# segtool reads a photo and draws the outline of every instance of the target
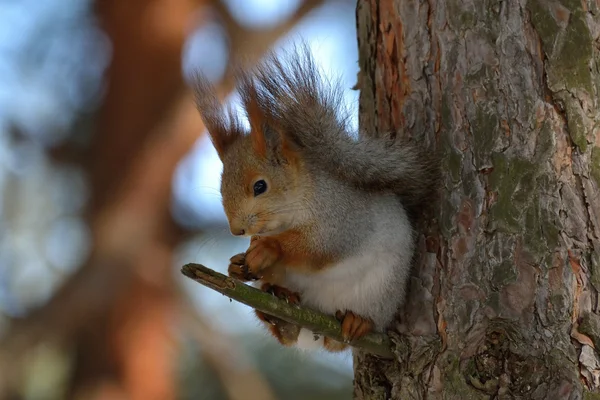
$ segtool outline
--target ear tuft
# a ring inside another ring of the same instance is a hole
[[[224,109],[216,96],[214,88],[203,74],[196,72],[193,81],[193,88],[196,106],[205,125],[209,133],[210,138],[221,160],[229,147],[234,142],[244,134],[241,124],[231,108]]]
[[[250,135],[253,148],[256,154],[263,157],[267,157],[267,145],[266,129],[267,117],[261,105],[258,92],[252,77],[246,74],[242,74],[238,77],[241,83],[239,89],[243,104],[250,126]]]
[[[263,111],[268,116],[269,126],[273,126],[287,144],[294,146],[295,150],[310,153],[311,149],[306,147],[319,145],[319,136],[329,132],[347,131],[347,117],[341,87],[336,79],[321,79],[322,72],[312,56],[308,43],[300,42],[288,50],[282,50],[277,54],[271,51],[254,69],[252,78],[254,89],[258,94]]]

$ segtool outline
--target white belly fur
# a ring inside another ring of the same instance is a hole
[[[377,223],[379,228],[376,235],[365,242],[357,254],[319,272],[307,274],[289,270],[286,275],[286,286],[300,293],[302,304],[333,316],[338,310],[351,311],[361,316],[371,318],[375,324],[375,329],[381,331],[391,322],[398,308],[404,300],[406,282],[408,278],[413,251],[412,230],[402,212],[400,215],[387,216]]]

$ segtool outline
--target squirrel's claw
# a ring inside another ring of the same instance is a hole
[[[347,343],[360,338],[371,332],[374,327],[373,321],[362,317],[350,311],[342,312],[337,310],[335,317],[342,321],[342,336]]]
[[[300,297],[299,293],[295,292],[283,287],[277,285],[273,285],[268,283],[262,285],[261,289],[266,292],[271,294],[280,299],[292,304],[296,305],[300,304]]]
[[[228,274],[230,277],[238,279],[245,282],[248,281],[254,281],[259,279],[259,277],[252,274],[246,264],[245,259],[245,253],[240,253],[230,258],[230,263],[228,269]]]

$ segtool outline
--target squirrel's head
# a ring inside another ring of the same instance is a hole
[[[265,105],[260,102],[254,85],[251,79],[242,77],[242,85],[240,89],[244,108],[250,124],[250,131],[246,132],[232,111],[223,109],[205,78],[198,76],[195,82],[195,90],[197,106],[209,133],[212,142],[223,164],[221,183],[222,201],[232,234],[237,236],[272,235],[285,231],[301,223],[307,210],[303,207],[303,200],[310,196],[308,183],[309,175],[303,172],[304,165],[292,147],[270,122]]]
[[[284,149],[274,139],[273,147],[263,147],[258,150],[254,137],[257,133],[253,130],[249,136],[245,136],[234,142],[223,157],[223,169],[221,185],[221,192],[225,211],[228,218],[231,232],[235,235],[271,235],[286,231],[302,221],[303,215],[302,199],[307,196],[306,174],[302,174],[302,166],[293,153]]]

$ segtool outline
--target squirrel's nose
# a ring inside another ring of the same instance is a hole
[[[232,227],[231,232],[234,236],[241,236],[245,234],[245,230],[240,228],[233,228]]]

